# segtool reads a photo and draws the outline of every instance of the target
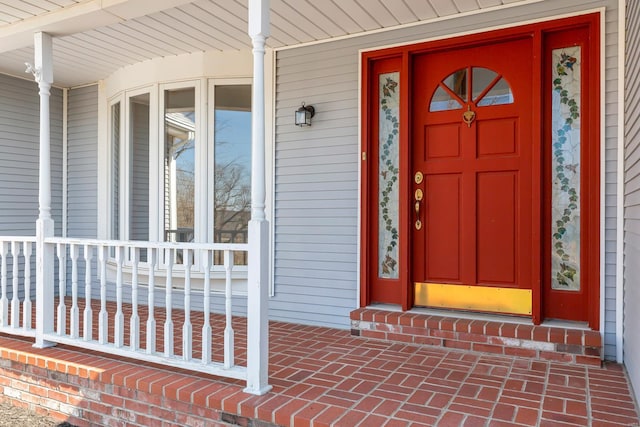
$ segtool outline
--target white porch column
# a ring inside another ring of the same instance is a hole
[[[54,331],[54,249],[52,245],[45,245],[44,238],[54,236],[54,222],[51,216],[50,128],[50,89],[53,82],[52,61],[52,37],[48,34],[40,32],[34,35],[35,69],[26,71],[32,71],[39,86],[40,104],[39,200],[39,216],[36,223],[36,340],[34,346],[42,348],[53,344],[44,340],[44,334]]]
[[[252,125],[252,152],[251,219],[249,223],[248,291],[247,364],[247,385],[245,392],[258,395],[268,392],[271,388],[268,384],[269,331],[268,320],[269,276],[268,272],[269,252],[269,228],[265,212],[266,188],[265,163],[265,103],[264,60],[266,39],[269,35],[269,0],[248,0],[248,32],[252,40],[253,48]]]

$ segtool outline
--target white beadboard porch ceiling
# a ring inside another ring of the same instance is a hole
[[[204,51],[242,50],[251,48],[251,41],[247,34],[247,0],[0,0],[0,72],[24,77],[25,61],[33,62],[33,32],[46,31],[54,36],[54,77],[56,86],[70,87],[91,83],[106,77],[121,67],[155,58]],[[364,33],[406,24],[505,7],[542,0],[271,0],[271,34],[267,45],[276,48]]]

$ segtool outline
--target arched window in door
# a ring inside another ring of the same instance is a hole
[[[433,112],[456,110],[462,109],[465,104],[472,103],[479,107],[509,104],[514,102],[513,94],[510,85],[501,75],[492,70],[481,67],[467,67],[453,72],[440,82],[431,99],[429,110]]]

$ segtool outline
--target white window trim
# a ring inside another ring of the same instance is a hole
[[[217,78],[208,79],[208,98],[207,117],[209,133],[206,146],[210,148],[210,152],[206,159],[202,159],[205,163],[207,170],[207,181],[210,185],[205,195],[205,201],[207,208],[207,220],[206,225],[208,242],[214,242],[214,237],[213,233],[214,227],[214,188],[215,184],[214,180],[215,166],[215,92],[216,86],[247,85],[252,86],[253,82],[251,78],[235,78],[231,79]],[[246,268],[246,266],[238,266],[235,268]],[[253,105],[251,109],[253,115]]]
[[[162,165],[164,161],[164,127],[165,93],[168,90],[194,88],[195,96],[194,104],[195,114],[195,159],[206,158],[207,146],[206,127],[203,123],[202,104],[202,80],[190,80],[181,82],[163,83],[159,85],[158,101],[157,127],[158,133],[156,141],[157,152],[153,153],[158,157],[153,160],[158,169],[154,182],[159,183],[164,181],[164,171]],[[203,181],[203,172],[201,162],[197,160],[194,165],[195,181],[194,222],[194,241],[203,241],[202,237],[203,233],[201,218],[203,214],[202,197],[199,196],[206,187],[207,183]],[[150,215],[150,227],[157,231],[158,241],[164,241],[164,186],[158,185],[155,189],[158,202],[157,215]]]
[[[107,239],[120,238],[122,235],[122,217],[123,213],[122,198],[122,174],[123,160],[121,154],[125,144],[124,117],[124,108],[125,99],[124,92],[109,99],[107,106],[107,162],[106,173],[107,177],[106,194],[107,194],[106,201],[108,207],[105,212],[106,224]],[[115,177],[113,171],[113,165],[116,160],[118,161],[119,178],[119,213],[118,236],[113,236],[113,208],[112,204],[115,182]],[[113,108],[116,104],[120,104],[119,119],[120,123],[119,130],[119,159],[114,159],[113,152],[113,118],[112,114]]]

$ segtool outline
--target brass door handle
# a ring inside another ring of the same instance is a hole
[[[416,217],[415,226],[416,230],[420,230],[422,227],[422,222],[420,218],[420,214],[421,202],[423,198],[423,193],[421,189],[416,189],[414,194],[415,198],[415,202],[414,206]]]

